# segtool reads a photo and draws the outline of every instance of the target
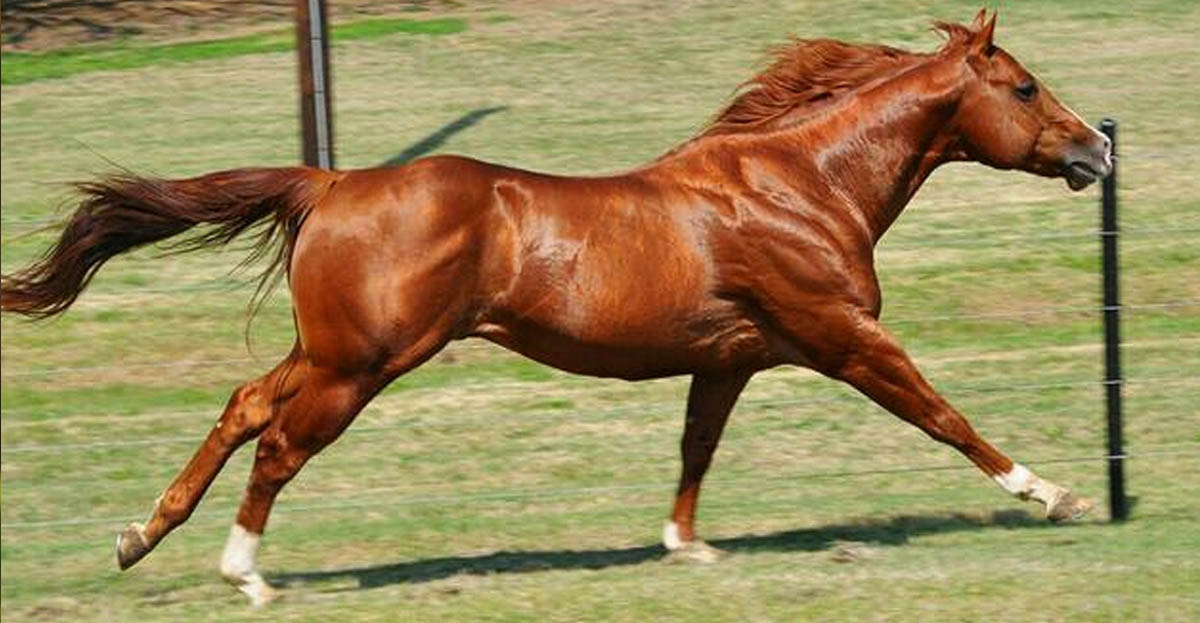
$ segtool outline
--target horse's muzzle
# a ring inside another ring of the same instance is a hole
[[[1069,164],[1066,168],[1064,176],[1070,188],[1076,191],[1081,190],[1107,174],[1096,170],[1086,162],[1076,161]]]
[[[1111,146],[1111,140],[1103,134],[1093,130],[1093,134],[1087,144],[1076,144],[1066,160],[1063,172],[1063,176],[1071,189],[1076,191],[1081,190],[1096,181],[1105,177],[1111,173],[1113,168]]]

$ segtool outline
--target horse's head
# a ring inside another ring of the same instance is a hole
[[[1062,103],[1036,78],[1007,52],[992,44],[996,15],[986,20],[986,12],[981,10],[970,27],[953,24],[940,24],[964,56],[966,79],[956,119],[963,146],[971,158],[993,167],[1005,169],[1019,169],[1049,177],[1064,177],[1072,190],[1079,190],[1112,171],[1111,141],[1086,123]]]

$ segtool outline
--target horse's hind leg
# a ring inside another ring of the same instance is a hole
[[[309,371],[304,384],[293,398],[281,405],[276,418],[260,437],[251,476],[235,524],[232,528],[221,559],[221,574],[232,584],[247,595],[255,605],[261,605],[273,598],[273,593],[256,568],[257,547],[272,504],[280,489],[296,475],[305,462],[338,437],[376,390],[374,379],[347,377],[331,371],[315,369]]]
[[[294,477],[308,460],[337,438],[375,394],[394,378],[421,364],[443,347],[448,339],[441,332],[434,330],[427,334],[409,349],[396,357],[382,370],[373,372],[356,372],[311,366],[302,387],[285,403],[281,404],[270,424],[260,435],[252,471],[240,509],[222,555],[221,572],[226,579],[249,597],[254,605],[264,604],[274,597],[273,591],[263,578],[256,565],[257,549],[275,498],[286,483]]]
[[[116,552],[121,570],[130,567],[146,555],[172,530],[186,521],[217,474],[236,449],[260,433],[271,419],[274,403],[294,393],[303,371],[298,366],[299,348],[265,376],[245,384],[235,390],[219,419],[193,457],[171,484],[156,501],[149,519],[145,525],[135,523],[128,526],[117,538]]]

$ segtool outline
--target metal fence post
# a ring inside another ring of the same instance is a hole
[[[329,169],[333,167],[333,151],[330,74],[325,0],[295,0],[296,14],[296,30],[299,67],[303,160],[305,164]]]
[[[1103,284],[1103,320],[1105,340],[1105,370],[1104,383],[1106,398],[1109,494],[1110,517],[1114,522],[1128,518],[1128,504],[1125,490],[1122,409],[1122,386],[1120,328],[1119,269],[1117,247],[1119,231],[1118,227],[1116,190],[1117,176],[1117,125],[1115,120],[1107,118],[1100,122],[1100,130],[1112,141],[1113,171],[1102,180],[1101,223],[1100,235],[1102,248]]]

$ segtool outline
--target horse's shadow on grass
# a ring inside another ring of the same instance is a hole
[[[451,137],[477,124],[487,116],[507,110],[508,106],[496,106],[471,111],[448,123],[416,142],[405,148],[399,153],[382,163],[383,166],[394,166],[404,164],[435,150],[441,146]]]
[[[356,580],[359,590],[401,583],[425,583],[461,574],[483,575],[498,573],[521,573],[550,570],[595,569],[638,564],[663,558],[667,551],[660,545],[615,549],[534,551],[504,551],[478,556],[447,557],[327,571],[280,574],[271,578],[273,584],[288,585],[341,580]],[[899,546],[915,536],[999,528],[1008,529],[1044,528],[1050,524],[1023,511],[1002,511],[984,517],[956,514],[905,516],[758,535],[749,535],[708,541],[714,546],[733,553],[784,552],[814,552],[831,549],[839,542],[860,542],[872,546]]]

